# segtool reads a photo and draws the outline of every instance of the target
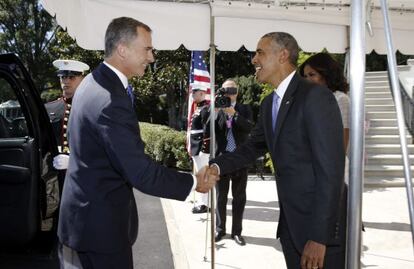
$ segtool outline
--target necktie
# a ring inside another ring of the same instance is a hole
[[[279,105],[278,107],[280,97],[274,92],[273,96],[272,111],[272,129],[274,133],[275,131],[275,130],[277,118],[279,107]]]
[[[230,117],[226,122],[228,131],[227,132],[227,140],[226,151],[229,152],[233,152],[236,148],[236,144],[234,136],[232,130],[232,117]]]
[[[133,87],[129,84],[126,89],[127,93],[131,100],[132,105],[134,105],[134,97],[135,99],[133,91]]]

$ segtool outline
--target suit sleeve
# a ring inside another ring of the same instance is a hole
[[[238,116],[234,118],[235,128],[243,132],[249,133],[252,129],[254,127],[252,111],[249,105],[241,105],[241,108],[239,112],[238,111]]]
[[[140,136],[138,122],[133,111],[128,99],[124,98],[119,98],[119,100],[114,100],[107,106],[103,109],[101,114],[98,119],[97,126],[100,137],[106,153],[114,169],[130,184],[134,187],[143,192],[151,195],[160,197],[181,200],[185,200],[190,192],[194,182],[193,178],[190,174],[182,173],[172,170],[158,164],[148,157],[144,152],[144,146]]]
[[[343,145],[343,129],[340,111],[335,98],[331,92],[325,88],[318,87],[310,90],[307,99],[304,112],[306,116],[305,123],[309,139],[312,152],[312,160],[314,169],[316,184],[316,189],[312,211],[312,221],[309,233],[309,239],[323,244],[327,243],[329,237],[333,232],[337,219],[342,189],[344,185],[344,159],[345,155]]]
[[[222,175],[227,174],[246,167],[250,164],[254,162],[257,158],[264,155],[267,151],[267,147],[264,134],[263,121],[260,115],[264,112],[261,105],[260,111],[259,118],[257,123],[253,129],[248,139],[241,146],[237,147],[235,151],[231,153],[227,153],[220,156],[210,161],[210,163],[216,163],[220,168],[220,172]]]

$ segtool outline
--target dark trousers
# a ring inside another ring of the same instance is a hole
[[[301,254],[296,248],[291,240],[290,233],[287,226],[285,221],[283,221],[281,216],[279,231],[280,240],[282,247],[285,260],[288,269],[300,269],[301,267],[300,262],[301,258]],[[324,260],[324,269],[345,269],[345,248],[338,246],[327,246],[326,250],[326,254]]]
[[[133,269],[133,264],[132,251],[131,247],[119,252],[113,253],[106,253],[84,252],[77,251],[70,248],[61,244],[60,243],[59,251],[60,269]]]
[[[216,185],[217,200],[216,221],[216,228],[217,232],[224,233],[226,232],[226,226],[227,200],[229,189],[230,179],[232,182],[232,194],[233,198],[232,205],[232,228],[231,235],[241,235],[242,229],[242,222],[244,210],[246,203],[247,170],[248,169],[242,169],[233,173],[222,176]]]

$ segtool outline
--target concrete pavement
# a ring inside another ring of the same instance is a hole
[[[366,189],[363,196],[363,220],[367,231],[363,233],[363,250],[362,267],[369,268],[393,269],[398,268],[404,269],[414,268],[414,262],[413,249],[409,222],[407,200],[404,188],[377,188],[373,189]],[[280,244],[276,237],[277,221],[279,214],[279,206],[274,181],[249,180],[247,190],[247,202],[243,224],[243,235],[247,241],[247,246],[239,246],[228,235],[221,241],[216,244],[215,268],[219,269],[232,268],[249,269],[286,268]],[[162,202],[174,259],[175,269],[198,269],[211,268],[210,244],[208,240],[207,251],[207,261],[204,261],[205,254],[206,214],[192,214],[191,209],[193,205],[190,198],[185,202],[162,199]],[[231,232],[231,198],[229,198],[227,216],[227,230]]]

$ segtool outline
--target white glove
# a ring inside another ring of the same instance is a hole
[[[68,168],[69,159],[69,155],[64,154],[60,154],[56,156],[55,156],[53,160],[53,165],[55,169],[60,170],[64,170]]]

